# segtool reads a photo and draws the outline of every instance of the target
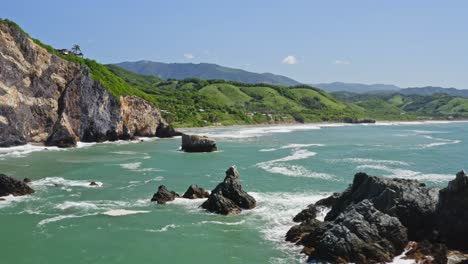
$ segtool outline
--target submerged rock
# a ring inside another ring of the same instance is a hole
[[[181,149],[186,152],[212,152],[217,150],[217,148],[215,140],[210,139],[207,137],[203,136],[191,135],[183,134],[182,137],[182,144]]]
[[[176,192],[172,191],[169,191],[164,185],[160,185],[158,188],[158,190],[153,196],[151,200],[151,201],[156,202],[159,204],[166,204],[166,202],[172,201],[179,196]]]
[[[187,190],[183,195],[182,197],[184,198],[191,199],[209,198],[209,193],[202,188],[201,188],[194,184],[193,184],[189,186]]]
[[[357,124],[368,123],[376,123],[376,120],[370,119],[362,119],[350,118],[346,118],[342,121],[345,123]]]
[[[256,205],[256,200],[246,192],[244,191],[240,182],[240,176],[235,166],[231,166],[226,172],[226,175],[224,181],[217,185],[215,189],[213,189],[207,201],[202,204],[202,208],[214,213],[226,215],[231,214],[236,214],[240,213],[241,209],[253,209]]]
[[[3,174],[0,174],[0,196],[7,196],[9,195],[20,196],[34,193],[34,190],[27,185],[27,184],[22,181],[17,180],[11,177],[7,176]]]

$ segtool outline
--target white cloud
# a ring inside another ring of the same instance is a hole
[[[285,64],[293,65],[298,63],[298,61],[296,57],[292,55],[289,55],[283,59],[282,63]]]
[[[351,61],[347,60],[336,60],[332,63],[339,65],[350,65],[351,63]]]
[[[190,53],[187,53],[183,54],[184,57],[189,60],[193,59],[196,57],[192,54]]]

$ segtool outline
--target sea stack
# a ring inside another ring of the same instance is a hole
[[[190,135],[184,134],[182,136],[182,144],[181,149],[186,152],[212,152],[217,150],[216,141],[205,136]]]
[[[166,187],[165,185],[160,185],[158,188],[158,190],[153,196],[151,200],[152,202],[156,202],[159,204],[166,204],[167,202],[175,200],[175,198],[180,197],[178,196],[180,195],[173,191],[169,191]]]
[[[253,209],[256,205],[256,200],[246,192],[244,191],[240,182],[240,176],[237,170],[236,166],[232,166],[226,171],[226,175],[223,182],[219,183],[212,191],[207,201],[202,204],[202,208],[214,213],[225,215],[235,214],[239,214],[242,209]]]

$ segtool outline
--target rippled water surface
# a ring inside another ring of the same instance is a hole
[[[300,249],[284,242],[283,237],[292,224],[291,217],[309,204],[335,191],[341,191],[351,183],[354,173],[362,171],[377,175],[421,180],[431,185],[445,185],[457,171],[467,166],[468,123],[382,123],[375,125],[311,125],[256,127],[236,127],[192,129],[186,131],[216,137],[220,151],[214,153],[192,154],[179,152],[180,138],[147,140],[143,142],[120,142],[108,144],[81,144],[80,148],[65,150],[28,146],[0,150],[0,172],[18,178],[31,177],[36,194],[24,197],[6,197],[6,201],[0,201],[1,260],[5,263],[163,263],[300,263],[303,258],[299,253]],[[233,164],[237,165],[245,188],[257,199],[258,207],[237,216],[217,216],[198,209],[203,200],[179,199],[164,206],[152,204],[148,201],[161,183],[182,194],[192,182],[210,190],[224,178],[224,171]],[[89,187],[89,181],[97,181],[98,187]]]

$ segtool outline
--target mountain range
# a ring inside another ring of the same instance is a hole
[[[243,70],[221,66],[216,64],[204,63],[195,64],[193,63],[165,63],[142,60],[143,61],[129,62],[123,62],[115,64],[120,67],[133,72],[144,75],[150,75],[158,77],[162,79],[173,79],[180,80],[188,78],[197,78],[207,80],[220,79],[230,81],[240,82],[252,84],[261,83],[282,85],[287,86],[291,86],[300,84],[299,82],[287,77],[270,73],[255,73]]]

